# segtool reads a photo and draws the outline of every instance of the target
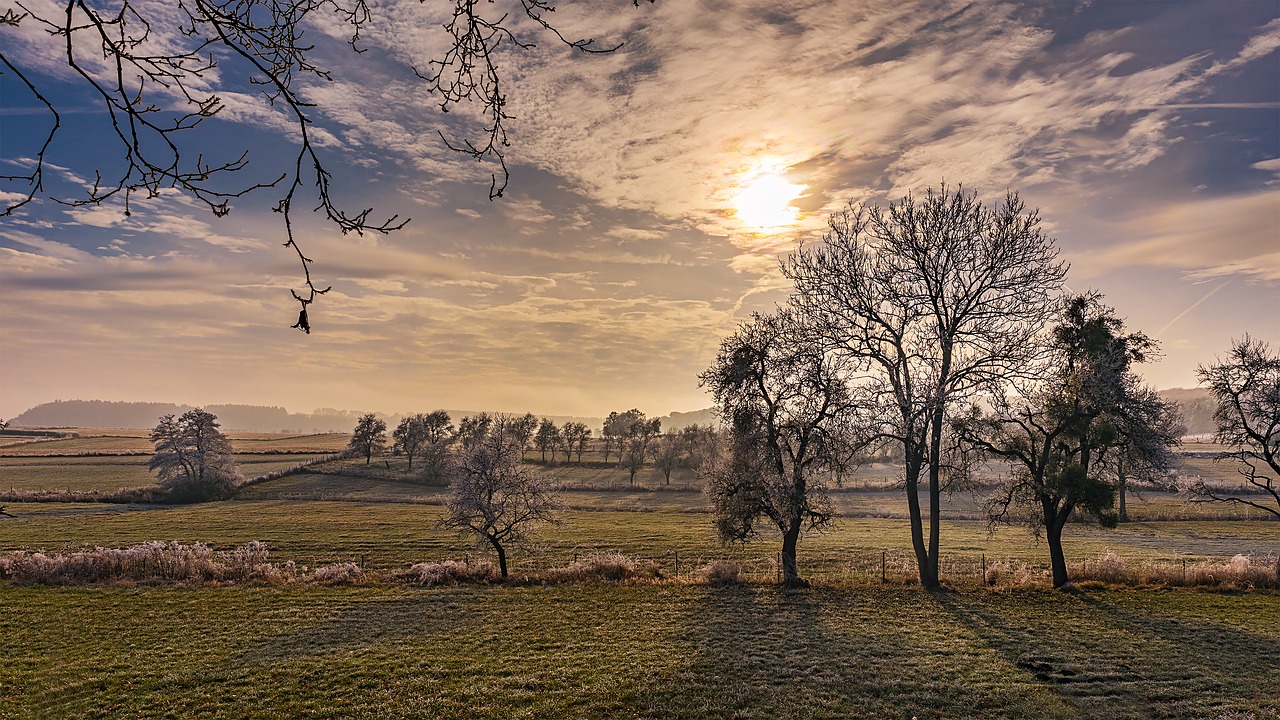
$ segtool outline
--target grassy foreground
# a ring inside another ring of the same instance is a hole
[[[0,717],[420,718],[928,718],[951,717],[1023,718],[1280,718],[1280,596],[1272,592],[1230,593],[1091,590],[1079,597],[1041,589],[931,593],[909,588],[820,588],[790,594],[765,586],[569,585],[432,588],[368,587],[0,587]]]

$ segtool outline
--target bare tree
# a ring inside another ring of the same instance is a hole
[[[525,459],[525,454],[539,426],[539,418],[531,413],[526,413],[525,415],[510,422],[508,426],[517,443],[521,460]]]
[[[463,417],[459,423],[456,434],[456,439],[464,450],[469,450],[481,443],[487,436],[495,422],[494,418],[487,413],[483,412],[474,416]]]
[[[541,454],[541,458],[544,463],[547,459],[546,454],[549,449],[552,453],[552,460],[554,464],[555,451],[559,444],[561,434],[559,429],[554,422],[549,419],[543,418],[539,426],[535,438],[535,443]]]
[[[818,530],[830,524],[832,511],[821,477],[813,472],[831,458],[835,449],[851,442],[841,430],[853,424],[840,422],[855,414],[853,398],[844,378],[847,369],[839,357],[827,353],[794,311],[782,310],[769,315],[756,317],[723,342],[713,366],[700,375],[700,382],[714,394],[720,416],[730,425],[729,447],[725,458],[707,473],[706,491],[711,500],[719,536],[726,541],[745,541],[754,535],[763,519],[775,526],[782,535],[782,568],[786,585],[804,585],[797,567],[797,545],[803,530]]]
[[[567,447],[570,452],[576,452],[579,464],[581,462],[583,453],[592,434],[591,429],[581,422],[566,422],[563,426],[561,431]]]
[[[413,414],[403,418],[393,432],[394,444],[394,450],[406,456],[408,463],[408,469],[412,471],[413,458],[428,444],[429,440],[428,416],[424,414]]]
[[[228,214],[232,201],[258,189],[274,188],[281,192],[275,210],[283,215],[286,242],[301,263],[304,289],[291,291],[301,307],[295,327],[309,333],[308,306],[331,288],[316,285],[293,229],[293,203],[313,185],[317,206],[343,233],[392,232],[406,223],[394,216],[385,220],[371,219],[371,208],[352,213],[339,208],[332,196],[332,175],[316,143],[316,106],[303,99],[308,83],[332,81],[332,71],[319,64],[314,44],[304,39],[305,28],[318,22],[341,25],[355,54],[362,53],[361,36],[372,17],[365,0],[305,0],[290,2],[196,0],[173,3],[130,3],[102,6],[74,0],[61,6],[19,2],[0,17],[0,31],[31,23],[44,32],[27,37],[33,53],[62,59],[72,72],[73,80],[104,112],[98,133],[120,153],[118,165],[79,171],[95,178],[78,197],[62,198],[48,192],[45,174],[62,148],[63,119],[42,79],[10,52],[0,52],[0,66],[17,80],[11,92],[27,92],[47,110],[50,128],[27,152],[33,161],[25,173],[0,176],[0,190],[19,196],[0,213],[4,217],[42,196],[72,206],[96,205],[118,197],[129,215],[136,195],[151,198],[173,189],[209,208],[216,217]],[[467,105],[482,119],[478,138],[442,139],[447,147],[466,156],[495,164],[488,195],[499,198],[507,184],[507,87],[497,59],[509,48],[528,49],[535,43],[518,33],[517,17],[573,50],[585,53],[610,52],[618,48],[564,36],[548,19],[555,8],[549,0],[520,0],[488,12],[493,0],[451,0],[452,18],[442,26],[450,41],[441,55],[404,71],[422,80],[443,111]],[[295,131],[296,153],[261,179],[237,180],[250,165],[247,149],[224,152],[222,135],[202,131],[205,121],[219,116],[226,107],[219,94],[247,87],[258,88],[267,105],[282,109]]]
[[[422,458],[425,468],[425,476],[437,480],[444,476],[449,456],[449,449],[453,440],[454,428],[447,412],[443,410],[437,410],[425,416],[425,441],[421,449]]]
[[[686,445],[685,461],[690,469],[697,471],[714,463],[720,454],[721,442],[723,433],[717,426],[709,424],[704,426],[695,424],[682,428],[681,433]]]
[[[1186,430],[1180,407],[1177,403],[1165,400],[1152,388],[1136,384],[1129,391],[1130,398],[1126,406],[1126,412],[1117,417],[1116,429],[1120,441],[1115,453],[1104,456],[1103,461],[1115,478],[1118,522],[1129,522],[1127,498],[1132,490],[1131,481],[1138,481],[1167,491],[1176,488],[1174,471],[1182,462],[1174,449],[1180,445]]]
[[[1066,270],[1052,241],[1041,233],[1037,212],[1027,212],[1016,194],[1010,192],[999,206],[987,207],[961,188],[950,190],[945,184],[919,201],[911,195],[885,209],[878,207],[853,208],[830,218],[830,232],[820,244],[803,248],[783,262],[783,272],[795,283],[797,308],[811,318],[830,350],[847,356],[870,375],[857,381],[871,393],[882,416],[881,436],[902,447],[912,542],[923,587],[939,588],[940,495],[954,477],[948,470],[948,416],[957,406],[985,388],[1023,370],[1036,346],[1029,341],[1048,323]],[[919,493],[921,478],[927,482],[928,530],[926,537]]]
[[[671,474],[676,468],[685,454],[685,443],[682,437],[673,431],[669,431],[655,439],[653,452],[655,465],[663,474],[666,485],[670,485]]]
[[[1155,343],[1141,333],[1124,334],[1123,322],[1093,294],[1071,297],[1051,337],[1052,356],[1039,383],[1018,388],[1015,398],[996,397],[994,414],[985,417],[974,405],[968,418],[957,419],[955,426],[966,440],[1013,465],[1014,472],[1004,490],[988,502],[992,524],[1020,518],[1046,536],[1055,588],[1069,582],[1062,544],[1063,529],[1074,513],[1094,518],[1107,528],[1117,524],[1115,476],[1108,471],[1109,460],[1127,452],[1140,457],[1145,465],[1171,467],[1175,457],[1168,447],[1179,438],[1165,434],[1171,409],[1154,392],[1142,387],[1130,367],[1151,357]]]
[[[459,530],[476,538],[477,542],[489,546],[497,554],[502,578],[508,577],[507,553],[509,548],[524,546],[531,532],[541,523],[557,523],[556,513],[561,507],[553,492],[550,478],[540,473],[531,473],[519,460],[519,452],[510,435],[499,428],[486,434],[480,442],[460,454],[452,471],[454,476],[446,508],[446,516],[441,522],[443,527]]]
[[[612,450],[616,447],[618,448],[619,460],[621,459],[621,443],[622,439],[619,433],[621,428],[618,421],[619,413],[613,410],[605,419],[602,428],[602,441],[604,458],[604,462],[608,463]]]
[[[647,419],[645,413],[634,408],[622,413],[612,412],[606,420],[604,430],[617,440],[620,465],[629,471],[629,484],[634,484],[635,477],[649,455],[651,440],[661,432],[661,422],[659,418]]]
[[[230,440],[221,432],[215,415],[196,408],[176,418],[172,415],[164,415],[149,436],[156,449],[149,463],[149,469],[158,473],[160,487],[176,500],[197,502],[230,498],[241,479],[237,469]]]
[[[366,464],[370,464],[372,456],[386,450],[386,432],[387,428],[385,422],[371,412],[360,417],[349,444],[349,448],[357,453],[366,457]]]
[[[1241,340],[1233,341],[1228,357],[1197,369],[1200,382],[1207,385],[1218,406],[1214,416],[1217,427],[1215,441],[1231,448],[1218,459],[1234,461],[1247,489],[1270,498],[1264,502],[1214,488],[1200,481],[1191,488],[1193,493],[1202,499],[1247,505],[1280,517],[1280,353],[1273,353],[1269,345],[1246,334]]]

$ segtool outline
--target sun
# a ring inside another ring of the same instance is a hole
[[[735,196],[733,202],[738,218],[746,225],[762,229],[775,228],[792,224],[797,220],[800,211],[790,204],[801,195],[807,186],[792,183],[777,173],[765,173],[756,177]]]

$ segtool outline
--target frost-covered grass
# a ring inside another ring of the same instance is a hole
[[[274,557],[311,566],[354,561],[376,570],[400,571],[415,563],[488,558],[465,538],[438,528],[442,507],[424,502],[238,500],[185,506],[98,506],[51,503],[10,503],[8,512],[17,517],[0,519],[0,550],[58,550],[64,547],[125,547],[154,540],[204,543],[223,550],[257,540],[267,543]],[[562,526],[544,528],[536,537],[537,548],[511,551],[512,572],[517,574],[570,565],[575,557],[613,551],[660,563],[667,575],[674,575],[678,558],[682,576],[718,559],[737,564],[745,578],[764,583],[775,576],[779,541],[768,534],[744,546],[725,547],[718,543],[709,514],[671,509],[633,511],[577,509],[566,512]],[[1068,526],[1064,546],[1073,568],[1099,560],[1110,552],[1125,563],[1181,565],[1181,561],[1222,563],[1237,555],[1261,557],[1280,549],[1280,523],[1253,521],[1180,521],[1127,524],[1113,531],[1076,523]],[[887,581],[901,583],[915,576],[907,522],[894,518],[841,518],[831,532],[802,538],[799,548],[800,573],[812,579],[879,584],[882,558]],[[1039,583],[1049,560],[1046,548],[1022,528],[1003,528],[989,535],[985,523],[974,521],[945,521],[942,533],[943,578],[955,585],[981,584],[984,555],[989,568],[999,563],[1029,568]],[[584,508],[590,497],[577,496],[568,502]]]
[[[958,718],[1277,718],[1280,714],[1279,594],[1089,590],[1075,596],[1046,590],[971,590],[934,595],[915,588],[818,588],[791,593],[755,585],[669,585],[604,583],[540,586],[324,587],[309,585],[238,587],[5,587],[0,618],[0,713],[7,717],[410,718]]]

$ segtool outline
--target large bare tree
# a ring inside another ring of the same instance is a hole
[[[1269,345],[1246,334],[1241,340],[1234,341],[1226,359],[1219,359],[1211,365],[1198,367],[1198,376],[1217,402],[1215,440],[1229,447],[1218,459],[1234,462],[1246,488],[1266,499],[1262,501],[1197,482],[1191,489],[1197,496],[1209,500],[1247,505],[1280,517],[1280,352],[1273,353]]]
[[[324,109],[305,99],[308,84],[330,82],[336,69],[322,66],[321,53],[306,34],[325,37],[324,27],[339,27],[356,55],[366,50],[361,38],[373,18],[366,0],[302,0],[284,3],[267,0],[142,0],[124,3],[79,0],[50,4],[19,1],[0,16],[0,32],[10,35],[0,56],[0,74],[13,77],[5,95],[25,93],[48,112],[48,130],[23,151],[32,162],[16,175],[0,175],[0,190],[18,197],[4,204],[0,217],[8,215],[44,196],[71,206],[96,205],[119,197],[127,215],[134,209],[134,199],[174,190],[207,207],[216,217],[228,214],[233,201],[253,191],[274,187],[279,195],[274,209],[282,215],[286,247],[295,251],[303,272],[303,289],[291,291],[301,307],[295,328],[310,333],[308,306],[330,289],[316,284],[293,227],[294,201],[311,194],[316,208],[344,233],[387,233],[402,227],[406,220],[371,218],[372,210],[344,211],[333,198],[331,166],[317,139],[316,121]],[[406,76],[418,78],[443,112],[462,105],[478,118],[479,129],[464,137],[440,137],[451,150],[494,165],[488,196],[500,197],[507,184],[507,97],[510,72],[499,61],[508,48],[528,50],[539,33],[579,53],[608,53],[620,47],[564,36],[549,19],[556,6],[547,0],[447,0],[451,16],[441,27],[446,40],[442,53],[401,69]],[[205,122],[224,114],[227,93],[256,92],[293,127],[294,154],[250,180],[238,180],[251,165],[245,146],[227,147],[226,136]],[[62,107],[50,87],[63,82],[79,87],[75,106],[87,99],[102,111],[96,127],[77,120],[72,139],[91,129],[121,159],[108,167],[82,167],[74,143],[64,144],[64,113],[80,109]],[[46,184],[46,172],[60,163],[74,166],[76,175],[95,178],[73,196],[54,195]],[[27,53],[64,62],[70,76],[52,79],[23,62],[16,43],[30,44]]]
[[[937,191],[929,190],[922,200],[910,195],[888,206],[853,207],[832,217],[824,242],[802,248],[783,263],[783,272],[794,282],[796,307],[812,319],[831,351],[847,355],[870,374],[859,383],[871,393],[881,411],[881,436],[901,445],[912,540],[922,586],[938,588],[941,494],[952,479],[947,456],[949,414],[963,402],[984,389],[1024,370],[1037,346],[1031,340],[1049,321],[1066,272],[1053,241],[1041,232],[1038,212],[1028,212],[1016,194],[1010,192],[999,205],[987,206],[962,188],[949,189],[945,184]],[[922,478],[927,486],[927,536],[919,492]]]
[[[706,472],[706,491],[711,500],[718,533],[724,541],[744,541],[755,535],[762,521],[773,525],[782,536],[781,563],[786,585],[805,585],[798,572],[797,547],[802,531],[825,528],[833,515],[820,470],[846,447],[866,438],[849,431],[858,426],[856,406],[845,378],[849,369],[841,357],[827,353],[797,311],[781,310],[768,315],[758,315],[723,342],[713,366],[698,377],[715,398],[719,415],[729,426],[729,445],[724,457]]]

